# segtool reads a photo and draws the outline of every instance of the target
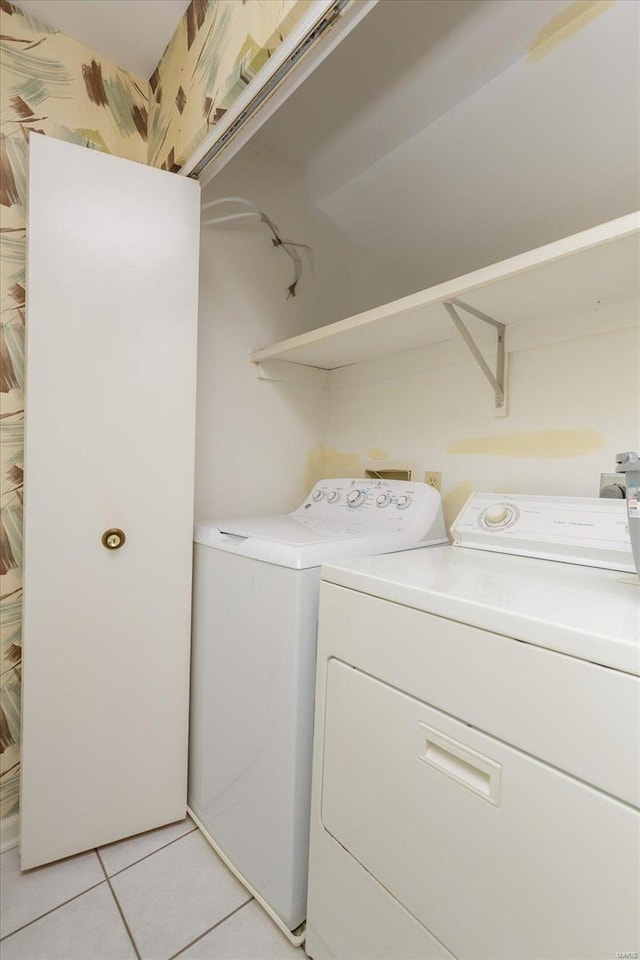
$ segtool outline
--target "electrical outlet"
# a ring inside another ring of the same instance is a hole
[[[441,484],[442,476],[441,472],[428,471],[430,472],[425,472],[425,476],[424,479],[426,484],[432,487],[438,491],[441,491]]]

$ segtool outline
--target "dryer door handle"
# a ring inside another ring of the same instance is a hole
[[[418,723],[418,758],[429,765],[495,805],[499,805],[501,764],[479,753],[473,749],[426,724]]]

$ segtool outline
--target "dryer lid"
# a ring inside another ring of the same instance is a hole
[[[343,587],[510,638],[539,646],[628,673],[640,675],[640,588],[627,573],[568,563],[445,546],[430,550],[418,550],[384,556],[371,556],[323,567],[323,579]]]

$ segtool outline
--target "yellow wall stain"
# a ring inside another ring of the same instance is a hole
[[[333,448],[326,448],[323,444],[309,450],[305,472],[305,493],[309,491],[318,480],[330,478],[355,477],[362,476],[362,463],[359,455],[351,453],[339,451]]]
[[[472,484],[467,481],[463,481],[456,486],[442,498],[442,505],[448,534],[450,527],[467,500],[474,490]]]
[[[383,460],[388,459],[389,455],[387,451],[380,448],[368,448],[367,452],[369,459],[374,460]]]
[[[511,457],[542,458],[567,458],[587,455],[601,450],[605,444],[605,439],[599,431],[589,428],[578,428],[528,432],[514,432],[500,436],[463,439],[450,446],[448,452],[454,454],[490,455]]]
[[[547,23],[531,42],[528,46],[529,55],[527,59],[531,62],[539,61],[552,51],[570,39],[614,4],[614,0],[574,0]]]

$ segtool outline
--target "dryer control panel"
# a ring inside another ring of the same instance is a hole
[[[487,493],[473,493],[452,525],[451,532],[454,545],[503,553],[564,561],[591,566],[634,572],[625,502],[601,498],[562,497]]]

